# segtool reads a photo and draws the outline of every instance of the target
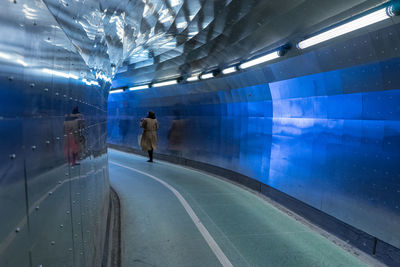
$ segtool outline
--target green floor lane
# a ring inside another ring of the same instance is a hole
[[[165,186],[145,175],[119,165],[135,169],[152,175],[174,187],[185,199],[231,263],[235,266],[366,266],[352,255],[332,243],[328,240],[247,190],[204,173],[163,162],[148,163],[144,157],[109,149],[110,183],[121,198],[122,234],[122,258],[123,266],[221,266],[221,264],[176,196]]]

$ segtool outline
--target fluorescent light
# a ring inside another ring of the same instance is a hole
[[[63,72],[50,69],[45,68],[41,70],[43,71],[43,72],[57,76],[63,77],[66,78],[79,79],[79,77],[75,75]]]
[[[144,89],[148,89],[149,87],[149,85],[140,85],[142,86],[138,86],[130,87],[129,90],[131,91]]]
[[[200,73],[194,73],[196,74],[192,74],[192,76],[188,77],[186,80],[189,82],[198,81],[199,79],[199,77]]]
[[[384,8],[359,18],[346,23],[329,30],[307,39],[302,41],[298,43],[297,47],[300,49],[304,49],[317,44],[323,42],[359,29],[381,21],[390,18],[386,11],[386,8]]]
[[[226,68],[222,70],[222,73],[225,74],[229,74],[235,72],[236,72],[236,68],[234,67],[228,67],[230,68]]]
[[[213,78],[214,76],[212,72],[204,74],[203,74],[199,77],[204,80],[205,79]]]
[[[239,65],[239,68],[244,69],[272,60],[280,57],[279,53],[280,52],[276,51],[269,54],[263,56],[246,62]]]
[[[162,82],[153,84],[152,86],[155,87],[160,87],[164,86],[177,84],[177,81],[176,80],[172,80],[170,81]]]
[[[124,92],[124,90],[122,89],[119,89],[115,90],[110,90],[109,94],[110,93],[111,94]]]

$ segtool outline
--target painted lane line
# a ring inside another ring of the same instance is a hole
[[[170,190],[178,199],[198,229],[209,246],[213,252],[220,262],[222,266],[227,267],[233,267],[232,263],[231,263],[206,228],[202,223],[191,207],[181,194],[173,187],[164,181],[152,175],[134,168],[130,167],[117,163],[113,161],[109,161],[111,164],[125,168],[141,174],[146,176],[160,183]]]

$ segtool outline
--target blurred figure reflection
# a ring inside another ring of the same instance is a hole
[[[143,151],[148,151],[149,158],[148,162],[153,162],[153,151],[156,149],[158,140],[156,131],[158,130],[159,126],[154,112],[150,111],[149,110],[147,118],[141,118],[140,126],[144,129],[141,140],[140,141],[140,145]]]
[[[65,114],[64,129],[65,142],[64,145],[64,154],[66,158],[68,163],[70,166],[79,165],[78,160],[81,153],[85,148],[86,144],[86,140],[83,133],[84,127],[84,120],[82,114],[79,112],[78,107],[75,107],[71,114]]]
[[[119,122],[119,133],[121,137],[123,144],[125,141],[125,139],[127,135],[129,132],[130,121],[125,119],[121,119]]]
[[[185,133],[185,120],[181,118],[179,110],[175,110],[174,113],[174,118],[171,124],[171,126],[168,132],[168,149],[174,154],[182,153],[183,146]]]

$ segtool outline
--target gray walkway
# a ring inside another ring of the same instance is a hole
[[[114,150],[109,150],[110,183],[120,196],[122,220],[122,258],[123,266],[282,266],[364,266],[359,260],[308,228],[269,204],[257,196],[237,186],[203,173],[162,162],[147,163],[145,158]]]

